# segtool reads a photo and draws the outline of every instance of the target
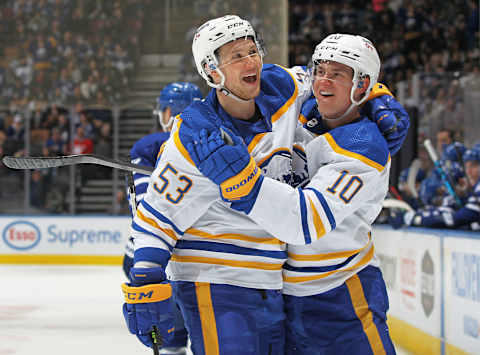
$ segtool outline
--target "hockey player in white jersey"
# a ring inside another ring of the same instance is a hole
[[[388,191],[390,156],[387,145],[376,125],[360,114],[359,107],[377,81],[380,69],[380,59],[372,43],[361,36],[335,34],[327,37],[317,46],[312,58],[312,85],[318,109],[330,131],[312,140],[307,146],[307,159],[311,180],[306,188],[294,188],[265,176],[256,190],[237,194],[234,199],[222,194],[223,199],[231,203],[231,208],[244,212],[260,226],[279,239],[297,236],[305,239],[305,246],[288,244],[288,261],[284,264],[283,289],[287,317],[286,326],[286,354],[394,354],[395,350],[389,336],[386,318],[388,299],[384,282],[374,251],[371,226],[382,207],[382,202]],[[223,194],[225,182],[219,178],[217,169],[221,171],[222,162],[230,153],[246,155],[248,151],[237,137],[232,137],[235,146],[224,145],[218,138],[219,134],[202,133],[192,148],[201,170],[219,184]]]
[[[130,153],[131,163],[140,165],[154,167],[159,155],[161,146],[169,137],[173,125],[174,117],[181,113],[188,105],[197,100],[202,100],[202,94],[197,85],[187,82],[173,82],[166,85],[161,91],[156,100],[156,105],[153,114],[156,120],[156,126],[161,127],[161,131],[149,134],[143,137],[136,142],[131,149]],[[150,176],[135,172],[133,178],[135,197],[135,207],[131,208],[133,212],[146,193]],[[133,242],[133,238],[130,238],[127,244],[123,261],[123,268],[126,276],[129,277],[130,270],[133,264],[133,255],[134,249]]]
[[[134,266],[131,273],[136,284],[123,284],[126,300],[124,312],[130,331],[151,347],[149,332],[157,326],[163,338],[169,337],[173,325],[168,316],[172,289],[181,308],[195,354],[284,354],[284,326],[282,266],[287,257],[285,242],[304,244],[311,241],[298,234],[284,235],[279,240],[244,214],[233,210],[220,197],[217,184],[222,180],[221,196],[232,199],[256,190],[265,176],[284,182],[292,180],[292,152],[301,106],[312,92],[304,68],[287,69],[262,63],[263,48],[250,24],[236,16],[226,16],[208,22],[199,27],[194,37],[192,48],[198,71],[214,90],[201,102],[192,105],[179,116],[150,180],[147,192],[139,206],[133,224],[135,241]],[[248,146],[250,154],[244,155],[238,144],[224,158],[222,167],[214,177],[192,160],[193,147],[206,131],[218,131],[220,126],[234,133],[236,138]],[[389,117],[389,107],[380,109]],[[168,262],[169,283],[165,270]]]
[[[171,129],[173,124],[174,117],[183,111],[188,105],[197,100],[201,100],[202,96],[201,92],[197,85],[187,82],[173,82],[166,85],[162,90],[156,101],[156,106],[153,113],[162,131],[150,134],[143,137],[134,144],[130,153],[132,163],[141,165],[154,167],[157,160],[160,154],[161,147],[165,141],[169,138]],[[174,321],[175,330],[171,339],[163,342],[160,352],[161,355],[185,355],[188,337],[180,311],[174,306]],[[132,217],[137,205],[141,202],[146,192],[150,176],[148,176],[137,172],[133,174],[133,190],[135,194],[129,196],[130,202],[136,206],[131,205]],[[134,247],[132,236],[127,243],[125,254],[123,260],[123,269],[127,278],[130,278],[130,271],[133,265],[133,257]]]

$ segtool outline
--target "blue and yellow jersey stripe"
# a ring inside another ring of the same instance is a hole
[[[376,161],[368,157],[356,152],[348,150],[343,148],[338,144],[330,133],[323,134],[332,149],[334,151],[339,154],[347,156],[360,161],[365,164],[375,169],[381,173],[390,159],[390,157],[388,154],[388,160],[383,164]]]
[[[288,267],[283,268],[287,271],[290,271],[294,274],[300,276],[287,276],[291,274],[284,273],[283,278],[284,282],[293,283],[301,283],[319,280],[324,279],[334,274],[338,273],[358,270],[366,265],[373,259],[374,253],[374,248],[372,243],[371,246],[366,254],[359,260],[352,265],[345,267],[345,266],[350,264],[355,258],[358,254],[356,254],[346,259],[346,261],[334,266],[332,270],[328,270],[323,272],[320,270],[327,270],[325,269],[314,269],[310,270],[303,268],[303,269]]]

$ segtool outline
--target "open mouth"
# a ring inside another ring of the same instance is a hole
[[[250,84],[254,84],[257,80],[257,75],[255,74],[250,74],[245,76],[244,75],[243,80],[246,82]]]
[[[333,94],[327,91],[320,91],[320,95],[323,97],[329,97],[333,96]]]

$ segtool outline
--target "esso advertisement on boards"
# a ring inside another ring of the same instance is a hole
[[[0,217],[0,231],[1,235],[0,254],[11,254],[17,252],[23,253],[27,252],[32,254],[41,253],[102,254],[109,254],[116,255],[122,252],[130,233],[130,217],[104,216],[100,217],[29,217],[25,218],[17,217]]]

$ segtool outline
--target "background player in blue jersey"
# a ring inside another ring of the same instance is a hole
[[[380,70],[380,59],[372,43],[361,36],[334,34],[328,36],[317,46],[313,55],[312,85],[318,109],[325,126],[331,130],[310,141],[306,148],[310,182],[306,188],[294,188],[268,177],[258,180],[256,188],[231,198],[223,194],[222,198],[235,210],[244,212],[260,226],[281,240],[292,234],[305,238],[305,245],[288,244],[288,260],[284,265],[283,289],[286,313],[286,353],[294,355],[303,354],[395,354],[386,321],[388,298],[384,281],[374,251],[371,226],[382,209],[382,203],[388,191],[390,164],[390,156],[387,144],[376,125],[360,113],[360,106],[376,83]],[[196,161],[206,175],[219,184],[223,193],[225,184],[240,191],[230,183],[231,176],[223,173],[229,164],[225,158],[232,154],[249,156],[249,152],[239,137],[231,135],[235,145],[228,145],[218,138],[222,134],[214,131],[209,135],[202,131],[192,145]]]
[[[168,313],[169,299],[173,291],[182,311],[195,354],[282,354],[284,350],[284,319],[282,289],[282,266],[287,256],[286,247],[262,226],[230,208],[219,196],[218,187],[192,158],[192,148],[203,128],[210,129],[225,125],[250,147],[252,157],[230,154],[224,157],[230,161],[219,174],[229,174],[246,163],[251,168],[250,173],[233,177],[243,189],[255,189],[259,176],[258,164],[265,176],[287,182],[292,180],[292,154],[298,128],[303,131],[299,119],[302,103],[311,96],[311,87],[306,79],[306,68],[298,67],[289,69],[262,63],[263,49],[250,23],[235,16],[226,16],[204,23],[195,34],[192,49],[199,73],[213,89],[205,99],[190,106],[180,116],[151,177],[147,192],[139,207],[132,225],[135,240],[134,267],[134,281],[138,284],[122,285],[126,294],[125,315],[130,331],[138,336],[143,343],[150,346],[148,332],[155,326],[167,337],[170,323],[164,316],[163,321],[157,320]],[[408,115],[398,116],[389,104],[392,100],[382,101],[383,96],[378,98],[382,104],[373,107],[375,121],[390,122],[393,128],[400,122],[408,121]],[[292,234],[283,240],[292,238],[301,243],[307,242],[302,235]],[[398,145],[407,131],[399,129]],[[169,270],[169,281],[164,270]]]
[[[391,218],[391,223],[394,228],[398,228],[404,226],[414,226],[436,228],[447,228],[480,230],[480,150],[475,148],[465,150],[463,154],[463,162],[465,165],[465,173],[468,184],[467,194],[461,198],[463,206],[433,206],[415,211],[403,213],[399,213]],[[446,169],[454,179],[455,165]],[[442,185],[438,181],[437,192]],[[445,196],[445,200],[451,199],[450,196]]]
[[[163,131],[150,134],[143,137],[134,144],[130,153],[132,163],[141,165],[154,167],[160,154],[160,149],[163,143],[169,138],[174,119],[181,112],[190,104],[196,100],[202,100],[202,95],[200,89],[194,84],[186,82],[174,82],[165,86],[162,90],[156,101],[156,107],[153,113]],[[174,307],[175,315],[175,329],[173,338],[162,345],[161,354],[169,354],[182,355],[186,354],[186,349],[188,337],[183,323],[183,319],[177,307]],[[135,203],[135,207],[132,206],[132,214],[136,207],[143,198],[147,189],[148,183],[150,176],[135,172],[133,178],[135,196],[133,201],[133,196],[129,196],[130,204]],[[133,264],[133,253],[134,249],[133,238],[129,238],[123,260],[123,269],[127,277],[130,278],[130,270]]]

